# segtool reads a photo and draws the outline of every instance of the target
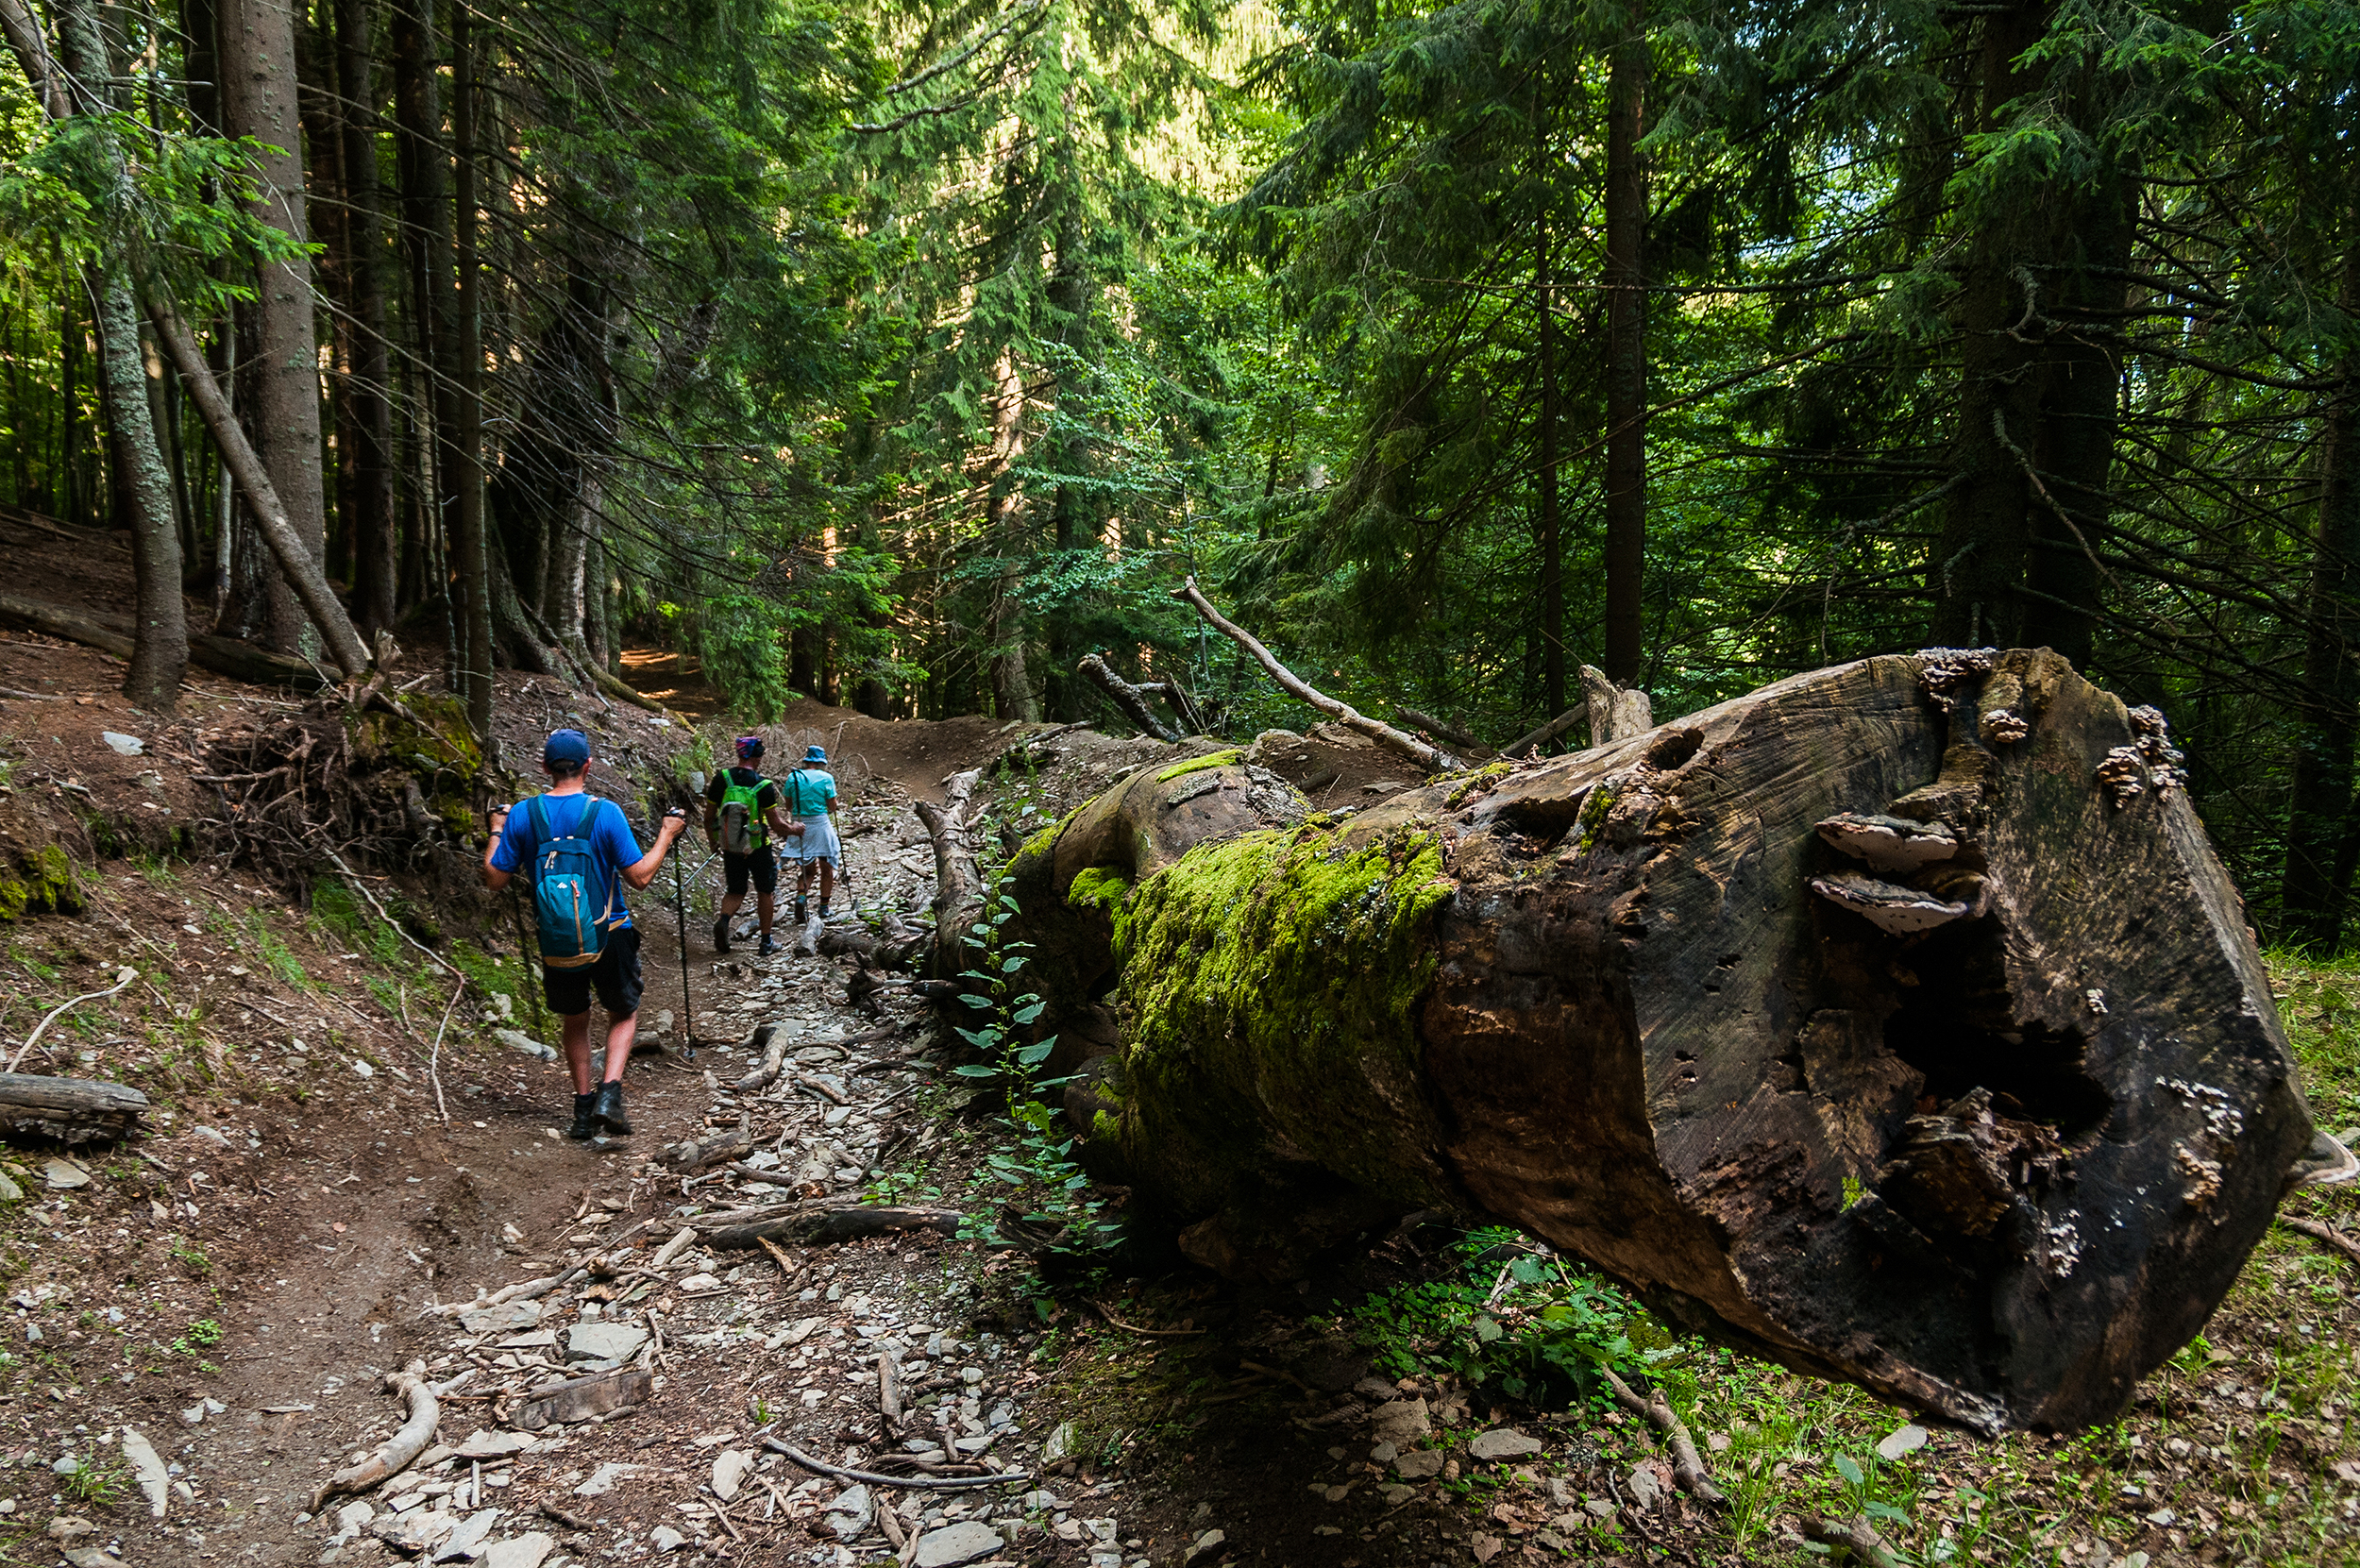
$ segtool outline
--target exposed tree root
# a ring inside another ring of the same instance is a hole
[[[1683,1491],[1704,1503],[1718,1506],[1727,1501],[1713,1481],[1684,1424],[1676,1416],[1660,1388],[1643,1398],[1610,1369],[1602,1369],[1618,1407],[1657,1428],[1671,1455],[1676,1481]]]
[[[312,1493],[311,1511],[316,1514],[330,1496],[367,1490],[388,1479],[409,1466],[426,1447],[439,1425],[440,1409],[434,1387],[424,1379],[425,1362],[413,1360],[405,1371],[386,1374],[387,1391],[409,1400],[409,1415],[405,1423],[372,1454],[357,1465],[332,1475]]]

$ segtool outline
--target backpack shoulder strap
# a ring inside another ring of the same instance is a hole
[[[533,829],[536,844],[547,841],[551,837],[546,807],[546,795],[539,795],[531,799],[527,803],[528,818]]]

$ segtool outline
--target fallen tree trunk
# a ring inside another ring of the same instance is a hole
[[[1174,1226],[1190,1256],[1235,1277],[1284,1278],[1314,1246],[1349,1240],[1412,1208],[1444,1207],[1515,1223],[1621,1279],[1675,1324],[1978,1430],[2081,1427],[2115,1417],[2139,1380],[2201,1327],[2262,1233],[2314,1131],[2242,909],[2183,792],[2160,715],[2127,708],[2047,651],[1930,651],[1820,670],[1590,752],[1439,780],[1339,822],[1309,819],[1292,789],[1222,754],[1130,779],[1027,848],[1009,871],[1045,1012],[1082,1159]]]
[[[115,613],[82,611],[10,595],[0,595],[0,623],[80,644],[128,660],[135,647],[130,618]],[[190,636],[190,662],[210,671],[250,683],[291,687],[308,692],[321,690],[333,683],[321,670],[303,660],[272,652],[234,639],[197,632]]]
[[[9,1072],[0,1074],[0,1126],[13,1136],[49,1138],[71,1145],[86,1141],[117,1138],[133,1130],[150,1104],[146,1096],[135,1088],[110,1082]]]
[[[933,1208],[846,1206],[712,1230],[705,1239],[716,1250],[750,1250],[767,1241],[818,1245],[910,1230],[930,1229],[945,1235],[955,1235],[965,1216],[961,1211]]]

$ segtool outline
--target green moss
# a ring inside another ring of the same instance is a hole
[[[1155,781],[1159,783],[1168,782],[1192,773],[1241,762],[1243,755],[1242,749],[1231,748],[1187,759],[1158,773]]]
[[[1419,1100],[1417,1010],[1435,975],[1434,916],[1452,892],[1433,834],[1410,827],[1358,848],[1340,848],[1330,834],[1298,826],[1202,846],[1132,891],[1121,954],[1132,1110],[1122,1130],[1126,1155],[1156,1164],[1159,1151],[1192,1145],[1208,1182],[1252,1160],[1243,1149],[1220,1147],[1222,1138],[1259,1139],[1256,1124],[1267,1118],[1305,1155],[1365,1186],[1406,1198],[1441,1200],[1441,1190],[1403,1190],[1435,1161],[1401,1105]]]
[[[1455,809],[1473,797],[1488,791],[1492,786],[1513,771],[1512,765],[1499,760],[1467,774],[1447,799],[1445,807]]]
[[[455,835],[464,835],[480,828],[474,816],[471,786],[484,765],[481,750],[467,722],[464,702],[454,695],[419,693],[405,696],[399,715],[373,709],[346,718],[351,751],[360,760],[400,767],[415,775],[429,806]]]
[[[1604,782],[1592,789],[1579,813],[1577,823],[1578,833],[1578,848],[1585,853],[1593,848],[1607,818],[1617,799],[1618,791]]]
[[[1083,869],[1073,879],[1066,892],[1066,903],[1077,909],[1095,907],[1106,917],[1113,928],[1113,946],[1120,953],[1125,941],[1127,923],[1126,907],[1132,889],[1132,882],[1121,870],[1112,868],[1095,867]]]
[[[29,913],[73,913],[79,909],[79,890],[70,860],[60,845],[49,842],[26,855],[18,855],[13,866],[0,870],[0,921],[13,921]]]

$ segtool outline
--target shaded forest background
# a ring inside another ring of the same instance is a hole
[[[1926,645],[2046,643],[2172,720],[2199,803],[2272,936],[2338,947],[2360,847],[2352,754],[2360,731],[2360,10],[2337,0],[2135,6],[2097,0],[1597,0],[883,3],[811,0],[0,1],[13,67],[0,81],[0,504],[133,536],[140,575],[134,698],[169,707],[190,633],[221,632],[360,675],[386,632],[485,709],[492,663],[610,682],[625,645],[683,649],[752,717],[801,693],[884,716],[1106,717],[1078,660],[1183,685],[1226,733],[1304,717],[1170,593],[1189,573],[1296,667],[1370,713],[1409,707],[1495,745],[1576,702],[1585,661],[1677,714],[1814,665]]]

